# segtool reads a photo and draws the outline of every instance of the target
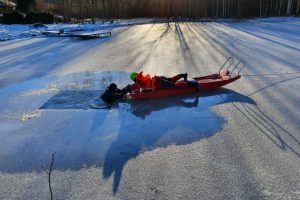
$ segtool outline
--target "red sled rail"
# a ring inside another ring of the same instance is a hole
[[[162,98],[172,96],[188,94],[211,90],[219,88],[237,80],[241,77],[240,73],[246,64],[243,60],[239,61],[235,66],[234,64],[234,60],[231,56],[223,65],[219,70],[219,73],[209,75],[200,77],[193,78],[192,82],[198,82],[198,88],[194,87],[179,87],[154,90],[151,88],[146,88],[138,91],[134,91],[129,95],[134,99],[140,100],[151,99]],[[232,70],[229,69],[234,66]],[[235,70],[238,72],[234,74]],[[185,81],[180,81],[183,82]]]

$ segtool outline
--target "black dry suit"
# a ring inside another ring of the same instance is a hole
[[[112,104],[118,100],[122,99],[125,95],[131,91],[131,86],[129,85],[122,89],[118,89],[116,84],[112,83],[111,85],[106,88],[105,92],[101,95],[101,99],[107,103],[110,104]]]

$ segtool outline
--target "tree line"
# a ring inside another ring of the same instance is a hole
[[[164,17],[187,18],[240,18],[259,17],[282,16],[300,15],[300,0],[46,0],[43,5],[40,0],[38,0],[39,9],[47,8],[51,8],[51,11],[64,17],[67,22],[73,17],[80,18],[100,18],[104,19],[127,18],[150,17]],[[18,0],[18,2],[30,2],[30,5],[36,5],[37,0]]]

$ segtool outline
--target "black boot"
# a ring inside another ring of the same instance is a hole
[[[190,87],[194,87],[198,92],[199,90],[199,86],[197,81],[188,81],[188,86]]]
[[[179,75],[183,78],[184,78],[184,81],[187,81],[187,78],[188,74],[186,73],[182,74]]]

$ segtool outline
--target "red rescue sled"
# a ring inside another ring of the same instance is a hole
[[[199,77],[195,77],[192,81],[194,81],[198,82],[198,91],[196,87],[173,88],[168,88],[164,89],[154,90],[150,88],[146,88],[136,91],[134,91],[129,95],[134,99],[142,100],[147,99],[164,98],[164,97],[180,95],[187,94],[195,93],[204,91],[211,90],[224,86],[239,79],[241,77],[240,73],[241,71],[245,66],[245,62],[241,60],[234,67],[230,72],[229,68],[234,65],[234,60],[231,56],[223,65],[220,69],[219,73],[206,76]],[[223,72],[220,71],[227,65],[227,69]],[[233,74],[233,73],[236,69],[240,69],[239,70],[237,74]]]

